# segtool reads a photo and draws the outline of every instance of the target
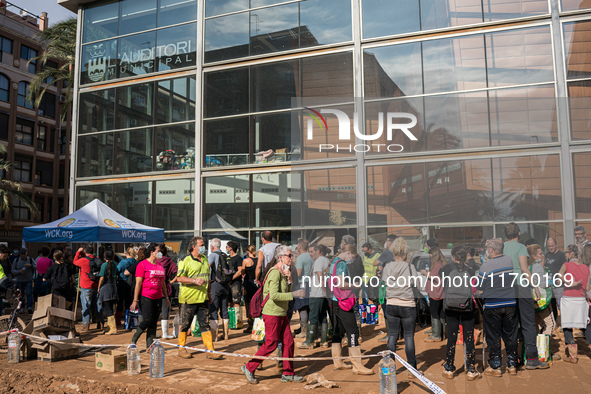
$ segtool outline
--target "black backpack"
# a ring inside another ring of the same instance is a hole
[[[97,257],[95,257],[91,259],[89,256],[85,258],[89,261],[90,271],[87,275],[88,275],[89,279],[93,281],[94,282],[98,282],[100,278],[99,273],[100,275],[100,270],[102,265],[102,261]]]
[[[219,261],[217,265],[216,272],[216,277],[217,281],[224,285],[229,284],[233,278],[235,271],[231,269],[228,262],[230,257],[226,254],[218,250],[218,251],[214,252],[219,256]]]
[[[470,283],[470,276],[467,267],[466,265],[461,272],[458,268],[454,268],[449,275],[449,281],[446,280],[445,284],[443,309],[446,311],[467,312],[473,311],[473,294],[472,287]],[[459,279],[453,280],[457,277],[461,278],[461,286],[455,286],[454,283],[460,283]]]
[[[68,288],[71,282],[70,281],[69,267],[64,263],[56,264],[53,274],[51,278],[52,286],[55,289],[61,289]]]

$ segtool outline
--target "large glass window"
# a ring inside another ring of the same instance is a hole
[[[85,7],[84,16],[83,43],[115,37],[117,34],[119,7],[119,1],[108,1],[101,4],[94,5]]]
[[[368,181],[368,225],[398,225],[489,221],[534,220],[562,220],[562,200],[559,155],[528,156],[437,162],[422,164],[403,164],[369,167],[367,171]]]
[[[31,215],[30,211],[28,207],[24,202],[19,199],[14,198],[13,201],[12,205],[13,211],[12,218],[15,220],[20,220],[27,221],[31,220]]]
[[[249,68],[241,68],[224,71],[205,73],[204,78],[205,83],[204,102],[204,117],[214,117],[239,114],[248,112],[249,108]]]
[[[195,196],[194,180],[190,179],[179,179],[177,180],[170,180],[154,182],[155,188],[155,210],[154,223],[169,230],[186,230],[194,228],[194,194]]]
[[[159,27],[167,26],[195,20],[197,16],[197,1],[191,0],[158,0],[158,14],[157,18]]]
[[[195,76],[185,78],[181,78],[158,82],[156,86],[157,91],[156,102],[156,123],[168,123],[188,121],[195,119],[195,103],[196,93]]]
[[[226,229],[231,231],[235,228],[248,228],[250,225],[250,194],[251,186],[250,175],[237,175],[233,176],[211,177],[204,178],[204,197],[203,195],[204,204],[203,229]]]
[[[205,121],[204,126],[205,155],[205,167],[213,167],[247,164],[251,162],[250,157],[250,117],[244,117]]]
[[[577,219],[591,219],[591,153],[587,152],[582,152],[573,154],[574,187],[575,191],[575,214]]]
[[[191,169],[195,168],[196,153],[195,150],[195,127],[193,122],[188,124],[172,125],[156,128],[156,139],[155,146],[156,164],[155,169],[159,171],[182,170]]]
[[[121,35],[152,29],[156,27],[156,22],[157,0],[122,0],[119,4],[119,29],[118,34]]]
[[[104,90],[80,94],[79,127],[79,133],[86,133],[110,130],[114,129],[115,125],[114,119],[115,109],[115,89]]]
[[[21,45],[21,56],[20,54],[21,59],[22,59],[28,63],[27,65],[27,69],[29,73],[34,74],[36,73],[37,66],[37,62],[36,58],[38,53],[37,50],[31,48],[25,45]]]
[[[3,55],[3,53],[6,53],[12,55],[13,41],[7,38],[0,36],[0,61],[2,61]]]
[[[96,83],[111,80],[117,78],[117,41],[116,39],[83,46],[82,51],[81,78],[81,84]]]
[[[591,8],[591,4],[586,0],[560,0],[561,7],[562,11],[572,11],[586,9]]]
[[[205,20],[205,62],[212,62],[258,54],[278,52],[306,47],[352,41],[351,3],[347,0],[310,0],[308,1],[274,5],[279,2],[251,2],[252,10],[227,15],[215,16],[229,12],[248,9],[248,2],[206,2],[206,16],[213,16]],[[264,7],[268,5],[276,6]]]
[[[591,107],[591,80],[585,80],[581,81],[568,82],[569,105],[570,111],[570,119],[572,138],[574,140],[586,140],[591,139],[591,114],[589,110]]]
[[[24,144],[33,146],[33,134],[34,122],[17,117],[15,133],[15,142]]]
[[[28,93],[29,89],[29,83],[22,81],[18,83],[18,92],[17,103],[18,105],[27,108],[32,109],[34,108],[33,103],[32,101],[27,98]]]
[[[10,81],[5,75],[1,74],[0,75],[0,100],[3,101],[8,102],[10,97]]]
[[[115,138],[113,139],[115,164],[114,171],[115,174],[131,174],[152,171],[153,167],[152,160],[153,149],[152,148],[152,129],[140,129],[115,133]]]
[[[514,1],[478,0],[424,0],[411,2],[400,0],[362,0],[363,28],[363,38],[371,38],[460,26],[464,26],[478,23],[527,17],[538,15],[548,14],[548,2],[544,0],[518,0]]]
[[[39,125],[38,127],[37,138],[37,149],[43,151],[45,151],[47,146],[47,128],[48,127]]]
[[[133,127],[144,126],[153,124],[154,96],[154,83],[148,83],[144,84],[140,84],[120,87],[116,89],[117,115],[116,128],[120,129]]]
[[[45,92],[41,99],[38,110],[39,115],[51,118],[56,118],[56,96],[48,92]]]
[[[9,120],[10,118],[8,114],[4,113],[0,113],[0,139],[7,140],[8,138]]]
[[[92,177],[109,175],[113,175],[113,144],[114,138],[113,133],[106,133],[95,135],[82,135],[78,137],[77,174],[80,177]]]
[[[19,156],[15,156],[12,169],[13,175],[13,180],[23,182],[32,182],[32,168],[33,158],[31,157]]]
[[[196,65],[196,49],[197,25],[194,23],[160,30],[157,32],[156,59],[158,71],[162,71],[192,66]]]
[[[156,41],[155,32],[148,32],[146,33],[123,37],[118,40],[118,52],[119,72],[118,77],[121,78],[153,73],[156,70],[154,62],[154,49]]]

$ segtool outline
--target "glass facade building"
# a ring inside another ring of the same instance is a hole
[[[71,201],[75,210],[97,197],[134,221],[165,228],[167,241],[182,243],[195,234],[257,244],[260,230],[274,230],[279,241],[294,242],[298,237],[329,242],[349,232],[361,242],[372,240],[380,246],[389,232],[407,237],[417,249],[429,237],[437,237],[441,246],[462,243],[479,248],[486,237],[503,236],[503,225],[514,220],[521,226],[522,240],[534,238],[543,245],[550,236],[562,247],[573,240],[574,226],[591,222],[591,86],[591,3],[583,0],[203,0],[135,0],[107,1],[57,0],[78,13],[77,72]],[[313,114],[342,112],[352,120],[353,140],[343,144],[341,125],[333,115],[320,119]],[[391,131],[391,115],[404,113],[416,120],[410,133]]]

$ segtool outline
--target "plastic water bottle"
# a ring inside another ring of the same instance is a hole
[[[149,372],[150,378],[161,378],[164,376],[165,350],[158,340],[155,340],[151,348],[150,359]]]
[[[392,358],[389,353],[385,353],[383,357],[379,364],[379,372],[380,394],[396,394],[397,392],[396,366],[396,362]]]
[[[141,368],[140,354],[138,348],[133,344],[128,347],[127,352],[127,367],[128,375],[135,375],[140,374]]]
[[[19,363],[20,361],[21,334],[16,331],[14,331],[9,334],[8,341],[8,363]]]

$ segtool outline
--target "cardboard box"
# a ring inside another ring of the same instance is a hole
[[[73,346],[68,346],[62,345],[58,346],[50,343],[48,349],[45,351],[37,350],[37,356],[38,360],[51,362],[76,357],[79,355],[79,347]]]
[[[73,330],[68,333],[61,333],[59,334],[52,330],[46,330],[44,331],[34,331],[32,335],[40,338],[35,338],[29,337],[32,344],[31,347],[34,349],[40,350],[44,352],[48,352],[51,346],[59,350],[67,350],[72,348],[72,346],[67,344],[77,343],[81,343],[80,337],[75,337]],[[48,339],[59,340],[60,343],[53,342],[49,342]]]
[[[44,315],[47,308],[52,307],[62,309],[66,309],[66,298],[57,295],[51,294],[43,297],[39,297],[35,307],[35,311],[39,311]]]
[[[96,369],[105,371],[110,372],[118,372],[127,370],[127,356],[126,352],[116,351],[112,350],[107,350],[99,353],[95,353],[95,365]]]
[[[53,307],[48,307],[45,311],[39,310],[34,312],[33,317],[33,326],[34,330],[42,330],[46,328],[50,328],[55,331],[70,331],[75,329],[74,313],[66,310]]]

